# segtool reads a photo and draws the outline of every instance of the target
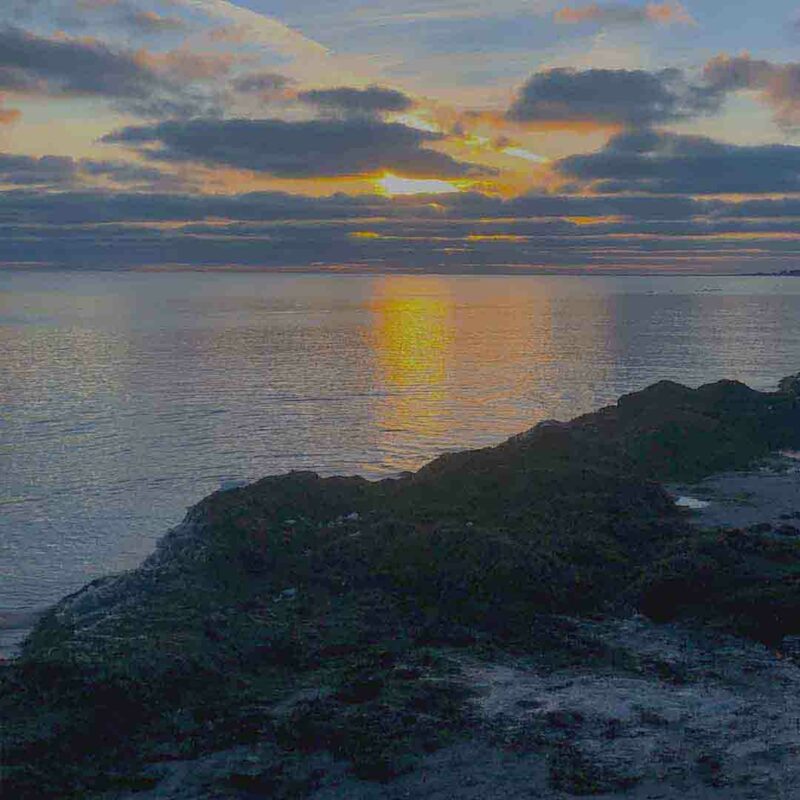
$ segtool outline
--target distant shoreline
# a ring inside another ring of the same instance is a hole
[[[99,273],[215,273],[291,275],[317,275],[347,277],[423,277],[428,276],[449,277],[619,277],[666,278],[702,278],[706,279],[729,278],[800,277],[800,270],[751,273],[723,272],[659,271],[624,270],[616,268],[574,269],[544,269],[523,265],[503,265],[496,268],[484,268],[448,270],[434,267],[414,269],[405,267],[396,268],[383,265],[277,266],[273,265],[215,264],[191,264],[187,263],[101,266],[95,265],[89,267],[41,262],[10,262],[0,264],[0,271]]]

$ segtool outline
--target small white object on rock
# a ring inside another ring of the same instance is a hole
[[[680,507],[687,508],[693,510],[697,510],[705,508],[709,506],[710,502],[686,496],[680,496],[675,499],[675,504]]]
[[[354,522],[359,521],[360,517],[359,513],[357,512],[353,512],[343,518],[345,519],[343,520],[350,522]]]

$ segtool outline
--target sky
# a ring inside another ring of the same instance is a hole
[[[631,2],[563,2],[559,0],[158,0],[4,0],[0,13],[0,264],[104,269],[193,267],[448,272],[597,271],[755,273],[797,269],[800,249],[800,1],[768,0],[758,5],[707,0]]]

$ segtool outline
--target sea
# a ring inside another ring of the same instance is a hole
[[[356,474],[375,479],[415,469],[442,452],[492,445],[545,419],[567,419],[614,402],[618,396],[665,378],[693,386],[723,378],[738,379],[759,390],[773,389],[780,377],[800,371],[800,279],[795,277],[518,275],[481,276],[312,274],[182,271],[102,271],[0,269],[0,653],[19,639],[35,613],[97,577],[136,567],[193,503],[217,489],[291,470],[313,470],[323,475]]]

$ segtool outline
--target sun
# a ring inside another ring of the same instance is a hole
[[[452,182],[438,179],[419,179],[405,178],[386,172],[383,177],[376,181],[377,186],[380,187],[381,193],[391,196],[421,194],[436,194],[455,193],[461,190],[459,186]]]

